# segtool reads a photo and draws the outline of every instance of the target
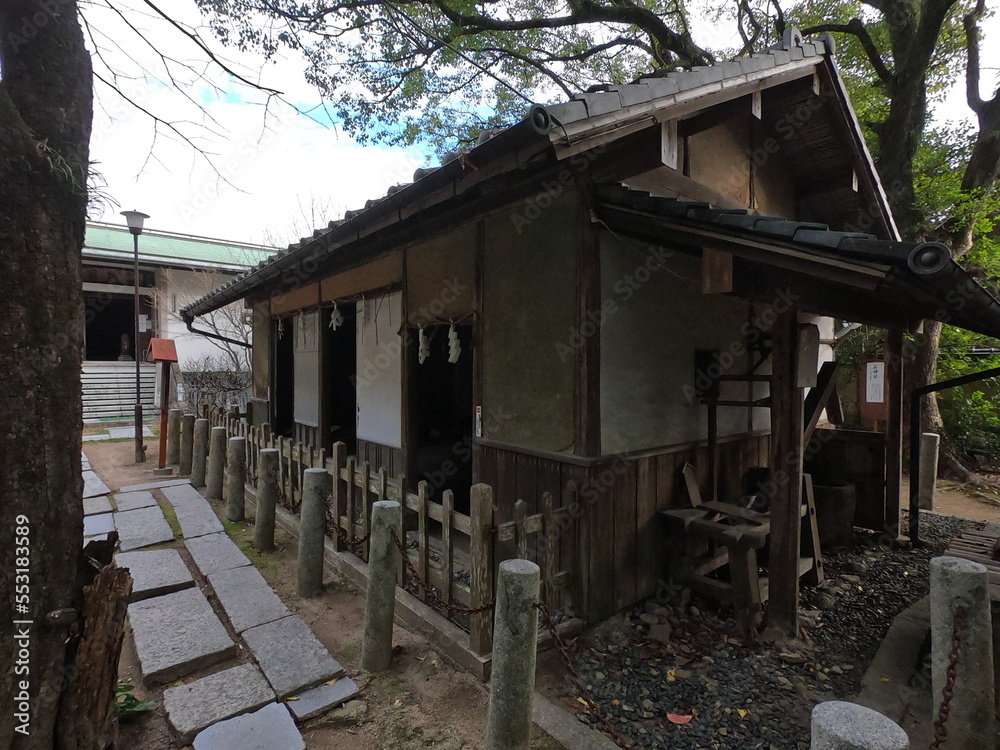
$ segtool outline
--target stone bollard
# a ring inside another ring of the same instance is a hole
[[[940,436],[935,433],[922,433],[920,447],[920,467],[918,489],[918,509],[932,511],[934,507],[934,502],[936,486]]]
[[[259,453],[258,470],[258,482],[256,490],[256,510],[254,536],[254,547],[259,551],[269,551],[274,549],[275,516],[278,491],[278,459],[279,451],[275,449],[261,449]]]
[[[192,452],[191,485],[197,488],[204,486],[206,478],[206,468],[208,452],[209,423],[207,419],[201,418],[195,420]]]
[[[326,515],[326,505],[330,490],[331,476],[325,469],[319,468],[305,469],[303,482],[298,553],[297,593],[301,597],[311,597],[320,593],[322,588]],[[369,577],[369,591],[371,585]]]
[[[179,463],[180,447],[180,432],[182,409],[171,409],[168,411],[167,432],[166,465],[175,465]]]
[[[499,567],[494,625],[493,660],[486,740],[486,750],[529,750],[536,663],[538,614],[533,605],[539,600],[540,569],[534,562],[516,559],[502,562]]]
[[[178,464],[178,474],[190,476],[192,471],[193,455],[193,437],[195,418],[195,414],[184,414],[181,421],[180,440],[180,452]]]
[[[957,610],[961,607],[965,614],[959,623],[957,669],[949,715],[945,725],[947,737],[940,746],[943,750],[962,750],[994,747],[993,729],[995,713],[994,699],[992,627],[988,572],[985,566],[965,559],[943,556],[930,560],[932,655],[932,692],[934,711],[932,719],[936,719],[940,710],[953,643]]]
[[[223,490],[226,444],[226,428],[220,426],[211,428],[206,482],[207,484],[206,495],[208,499],[219,500],[223,499]]]
[[[810,750],[909,750],[910,744],[906,732],[889,718],[869,708],[843,701],[833,701],[816,704],[812,712]]]
[[[372,507],[368,586],[366,592],[362,652],[362,668],[369,671],[384,671],[390,666],[392,648],[392,637],[399,552],[393,539],[393,534],[402,535],[402,517],[400,504],[394,501],[376,501]]]
[[[246,472],[245,466],[246,448],[246,438],[238,436],[229,438],[226,472],[226,481],[225,496],[227,503],[227,519],[232,522],[243,521],[245,517],[245,494]]]

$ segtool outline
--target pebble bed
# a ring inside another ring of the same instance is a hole
[[[809,718],[813,706],[819,701],[850,698],[859,691],[862,677],[895,615],[928,594],[929,563],[958,532],[984,525],[948,516],[924,514],[920,531],[927,546],[909,551],[885,548],[876,536],[859,532],[857,546],[824,554],[826,580],[821,587],[804,587],[802,597],[804,645],[785,649],[748,640],[736,630],[731,611],[695,594],[687,606],[677,602],[649,600],[598,629],[578,645],[574,661],[583,680],[618,732],[635,748],[762,748],[766,750],[809,750]],[[597,722],[586,710],[581,699],[568,687],[564,697],[575,705],[580,720],[596,726]]]

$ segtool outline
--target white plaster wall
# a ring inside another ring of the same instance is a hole
[[[358,413],[357,432],[358,438],[397,448],[402,447],[402,366],[400,329],[402,325],[402,293],[394,292],[357,303],[357,407]]]

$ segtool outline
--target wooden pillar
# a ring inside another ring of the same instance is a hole
[[[885,375],[885,393],[887,401],[888,413],[885,436],[885,498],[884,515],[886,532],[894,539],[900,535],[900,502],[902,479],[902,443],[903,363],[902,355],[903,347],[903,331],[899,329],[887,329],[886,334],[885,357],[886,362]],[[913,476],[910,481],[918,481]]]
[[[770,509],[771,522],[769,574],[769,626],[784,635],[793,637],[797,634],[799,593],[798,565],[801,543],[801,518],[800,513],[802,480],[803,394],[798,382],[799,350],[799,328],[797,311],[793,309],[778,313],[774,326],[771,396],[771,441],[770,462],[773,490]]]
[[[584,337],[578,355],[579,373],[579,402],[576,429],[576,454],[591,457],[599,456],[601,452],[600,387],[601,330],[599,324],[602,307],[599,236],[594,226],[587,215],[584,219],[582,251],[579,256],[579,301],[578,322],[579,330],[595,329],[592,335]],[[593,326],[584,326],[590,320]]]

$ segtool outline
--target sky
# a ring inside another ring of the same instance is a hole
[[[304,62],[290,57],[268,64],[253,54],[224,50],[228,62],[239,72],[281,92],[284,103],[273,100],[265,107],[265,95],[234,83],[222,72],[206,66],[196,46],[143,7],[140,0],[115,0],[127,12],[127,22],[97,1],[84,9],[91,49],[96,51],[95,109],[91,159],[105,184],[102,191],[110,201],[99,220],[123,224],[119,210],[134,209],[148,213],[147,228],[281,247],[383,194],[390,186],[411,181],[415,168],[435,161],[421,150],[359,145],[331,123],[329,116],[318,108],[318,93],[303,79]],[[703,46],[716,49],[735,46],[739,40],[722,25],[699,20],[693,24],[694,39]],[[961,85],[934,109],[938,122],[970,117]],[[984,94],[1000,68],[1000,49],[984,44]],[[201,23],[193,2],[170,3],[175,19],[195,25]],[[993,17],[984,25],[983,39],[1000,38],[1000,19]],[[178,124],[183,136],[154,121],[146,112]],[[185,94],[179,93],[172,81],[180,81]],[[314,120],[295,111],[311,111]]]

